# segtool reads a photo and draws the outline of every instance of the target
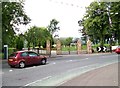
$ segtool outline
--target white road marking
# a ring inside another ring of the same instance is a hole
[[[65,61],[68,62],[72,62],[74,60],[67,60],[69,61]]]
[[[12,72],[14,70],[9,70],[9,72]]]
[[[56,64],[54,61],[53,64]]]
[[[34,67],[24,68],[27,69],[31,69],[36,67],[37,66],[32,66]]]
[[[82,60],[88,60],[90,58],[85,58],[83,59],[79,59]]]
[[[33,82],[27,84],[24,86],[28,86],[37,82],[38,82],[51,78],[53,76],[50,76],[43,78],[39,80],[37,80]]]
[[[67,82],[67,81],[68,80],[64,81],[58,84],[57,86],[59,86]]]

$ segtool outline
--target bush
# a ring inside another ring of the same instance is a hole
[[[8,51],[8,55],[9,55],[16,51],[16,49],[14,48],[9,48]]]

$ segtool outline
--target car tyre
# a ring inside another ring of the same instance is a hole
[[[25,63],[24,62],[20,62],[19,64],[19,68],[24,68],[25,67]]]
[[[44,65],[46,64],[46,59],[45,58],[41,60],[41,64]]]

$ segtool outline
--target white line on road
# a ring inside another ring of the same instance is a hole
[[[33,82],[27,84],[24,86],[28,86],[35,83],[48,79],[52,77],[53,76],[48,76],[39,80],[37,80]]]
[[[24,68],[27,69],[31,69],[36,67],[37,66],[32,66],[34,67]]]
[[[67,60],[69,61],[65,61],[68,62],[72,62],[74,60]]]
[[[14,70],[9,70],[9,72],[12,72]]]
[[[58,84],[57,86],[59,86],[67,82],[67,81],[68,80],[64,81]]]
[[[53,64],[56,64],[54,61]]]

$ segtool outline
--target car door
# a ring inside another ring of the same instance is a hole
[[[28,53],[30,58],[31,64],[35,64],[40,63],[38,61],[39,57],[37,53],[33,52],[30,52]]]
[[[28,65],[32,64],[31,59],[28,54],[28,52],[25,52],[21,53],[21,58],[24,60],[26,65]]]

